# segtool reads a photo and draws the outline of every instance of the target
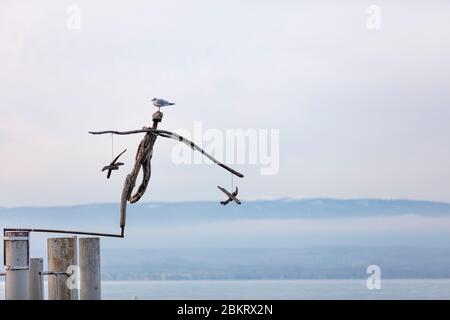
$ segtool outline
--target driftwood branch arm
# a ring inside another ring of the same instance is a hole
[[[156,134],[162,137],[173,139],[182,142],[193,149],[194,150],[196,150],[200,152],[214,163],[218,165],[226,170],[239,177],[243,179],[244,175],[240,173],[228,166],[224,164],[216,159],[193,142],[187,139],[182,136],[172,132],[163,130],[156,130],[155,133]]]
[[[108,130],[104,131],[89,131],[90,134],[97,135],[108,134],[125,135],[143,133],[150,133],[155,132],[155,129],[151,128],[144,128],[139,130],[123,131]]]
[[[209,159],[216,164],[220,166],[226,170],[243,179],[244,175],[235,170],[216,159],[211,155],[197,145],[193,142],[189,140],[184,137],[172,132],[164,130],[157,130],[149,128],[144,128],[146,129],[127,131],[116,131],[110,130],[106,131],[88,132],[95,135],[104,134],[111,134],[124,135],[142,133],[146,133],[160,136],[165,138],[169,138],[178,141],[182,142],[193,149],[200,152]]]
[[[241,178],[245,176],[216,159],[193,142],[175,133],[169,131],[157,129],[158,123],[162,121],[163,114],[159,111],[153,113],[153,126],[150,128],[144,128],[139,130],[123,131],[113,131],[113,130],[90,132],[88,133],[95,135],[108,134],[125,135],[142,133],[146,133],[139,146],[136,154],[134,167],[130,174],[128,174],[125,180],[121,196],[120,219],[121,235],[124,236],[124,232],[126,221],[126,216],[127,202],[134,203],[140,200],[147,188],[151,177],[151,161],[153,154],[153,147],[157,137],[158,136],[175,140],[183,143],[195,150],[200,152],[214,163],[218,165],[224,169]],[[143,173],[143,179],[137,191],[134,195],[132,193],[135,187],[137,178],[142,166]]]

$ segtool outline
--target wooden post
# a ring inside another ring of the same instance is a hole
[[[6,275],[5,296],[7,300],[24,300],[28,298],[27,292],[28,288],[28,279],[27,274],[29,266],[29,232],[23,231],[7,231],[4,235],[4,240],[5,260],[4,262],[6,270]]]
[[[66,273],[69,266],[77,266],[76,236],[70,238],[50,238],[47,240],[48,254],[48,272]],[[77,288],[69,289],[67,284],[68,276],[62,275],[50,275],[48,278],[48,296],[49,300],[69,300],[76,299],[77,295]]]
[[[100,257],[100,238],[80,238],[79,240],[80,282],[80,300],[101,300],[101,280]]]
[[[8,300],[24,300],[28,299],[28,279],[29,257],[29,232],[25,231],[6,231],[4,235],[4,263],[6,271],[5,298]]]
[[[43,275],[40,274],[43,272],[43,258],[30,258],[30,266],[28,272],[28,300],[44,300],[44,294]]]

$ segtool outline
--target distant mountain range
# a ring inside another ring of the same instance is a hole
[[[313,199],[289,199],[246,201],[240,206],[231,203],[226,206],[222,206],[217,202],[204,201],[188,202],[163,202],[139,203],[129,206],[128,213],[141,222],[148,221],[157,222],[225,220],[244,219],[288,219],[358,217],[362,218],[380,216],[416,215],[429,217],[436,216],[450,216],[450,203],[428,201],[406,200],[358,199],[350,200],[342,200],[321,198]],[[18,220],[22,222],[26,219],[30,222],[37,220],[44,222],[48,220],[54,222],[54,217],[63,218],[66,223],[85,221],[99,221],[104,223],[116,218],[119,204],[88,204],[84,205],[49,207],[18,207],[10,208],[0,207],[0,223],[12,222]]]

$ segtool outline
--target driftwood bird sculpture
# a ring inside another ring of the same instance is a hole
[[[238,193],[238,187],[236,187],[236,190],[232,193],[229,192],[224,188],[220,186],[217,186],[219,190],[220,190],[225,193],[228,197],[229,198],[225,201],[223,201],[219,202],[223,205],[227,205],[229,202],[233,201],[238,204],[240,205],[241,203],[242,202],[238,199],[236,197]]]
[[[221,162],[208,153],[193,142],[180,135],[173,132],[158,129],[158,123],[162,121],[163,114],[159,110],[153,114],[153,127],[143,127],[142,129],[127,131],[118,131],[112,130],[89,132],[91,134],[98,135],[107,134],[126,135],[144,133],[146,134],[139,145],[136,155],[133,170],[126,176],[122,192],[120,210],[120,219],[121,237],[124,237],[126,220],[127,203],[135,203],[139,201],[146,191],[151,177],[151,162],[153,154],[153,147],[157,137],[161,137],[175,140],[182,143],[199,152],[216,164],[236,176],[243,178],[244,175]],[[142,180],[136,192],[133,195],[139,173],[142,168]],[[240,201],[236,198],[237,190],[235,195],[227,193],[235,202],[240,203]],[[154,105],[159,108],[164,105],[159,105],[155,97]],[[171,101],[166,103],[165,106],[172,105]]]
[[[125,164],[121,162],[117,162],[117,161],[123,153],[124,154],[127,150],[126,149],[118,155],[110,164],[104,167],[103,166],[102,172],[108,170],[107,174],[107,178],[109,179],[113,170],[118,170],[120,166],[124,165]]]

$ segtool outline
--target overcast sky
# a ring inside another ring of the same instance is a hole
[[[132,167],[135,151],[142,135],[115,138],[115,152],[128,149],[123,158],[126,164],[108,180],[100,170],[111,158],[111,136],[89,136],[88,130],[115,129],[137,129],[149,124],[154,110],[150,99],[156,96],[176,101],[176,107],[164,110],[163,128],[172,131],[193,130],[195,121],[201,121],[204,129],[280,129],[279,173],[267,176],[260,174],[261,165],[233,165],[247,176],[238,182],[242,199],[290,197],[383,198],[405,198],[450,201],[450,1],[309,1],[223,1],[221,5],[211,1],[70,1],[41,1],[23,2],[2,0],[0,9],[0,206],[51,205],[119,201],[123,180]],[[176,142],[159,139],[155,146],[150,187],[142,201],[220,200],[224,197],[215,187],[219,184],[230,188],[230,175],[212,165],[175,165],[170,157]],[[369,30],[366,25],[368,6],[377,4],[381,10],[381,30]],[[80,9],[80,29],[71,29],[66,25],[73,15],[70,4]]]

